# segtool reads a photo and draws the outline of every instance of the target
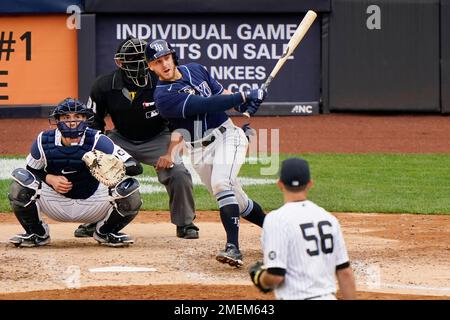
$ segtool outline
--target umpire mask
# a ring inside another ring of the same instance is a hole
[[[146,41],[135,38],[128,37],[125,41],[121,43],[115,55],[114,59],[117,66],[124,71],[127,78],[131,80],[136,86],[141,87],[145,87],[148,83],[148,79],[149,71],[145,56]]]

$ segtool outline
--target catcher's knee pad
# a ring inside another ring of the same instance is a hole
[[[142,202],[139,190],[139,183],[136,179],[132,178],[127,178],[120,182],[112,191],[112,195],[114,199],[113,204],[116,210],[123,216],[133,216],[137,214],[142,204]]]
[[[35,202],[38,197],[40,193],[41,183],[31,172],[27,170],[22,168],[18,168],[12,172],[12,176],[13,180],[10,185],[8,196],[11,205],[13,209],[22,208],[26,207]]]

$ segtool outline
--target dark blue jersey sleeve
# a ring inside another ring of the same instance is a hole
[[[37,138],[32,145],[30,153],[33,158],[37,160],[39,160],[41,158],[41,154],[38,145],[38,143]]]
[[[95,149],[103,152],[107,154],[113,154],[114,150],[114,144],[112,140],[106,136],[101,134],[95,146]]]
[[[189,99],[190,95],[186,93],[176,90],[170,85],[157,86],[154,94],[154,98],[156,106],[160,115],[166,119],[171,118],[186,118],[185,111],[186,104]]]

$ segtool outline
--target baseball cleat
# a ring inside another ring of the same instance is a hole
[[[18,234],[13,237],[8,241],[13,244],[17,247],[34,247],[47,245],[50,241],[50,236],[46,235],[47,236],[40,236],[36,234],[28,234],[24,233],[26,234]]]
[[[96,223],[87,223],[80,225],[74,232],[74,236],[77,237],[81,238],[86,237],[93,237],[94,231],[95,233]]]
[[[243,257],[239,250],[238,250],[234,244],[228,243],[227,242],[225,249],[225,250],[220,251],[216,257],[216,260],[220,262],[225,264],[226,263],[230,265],[238,268],[242,266],[243,266],[243,261],[242,259]]]
[[[93,236],[95,240],[96,240],[102,245],[114,247],[124,247],[134,243],[134,240],[126,234],[122,233],[112,233],[102,234],[96,231],[95,231]]]

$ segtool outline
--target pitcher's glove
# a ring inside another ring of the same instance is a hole
[[[86,153],[82,158],[89,170],[92,175],[101,183],[109,187],[113,187],[114,186],[121,181],[122,181],[125,175],[125,166],[123,162],[115,156],[111,154],[107,154],[101,151],[97,150],[93,150]]]
[[[249,268],[249,272],[251,279],[253,283],[261,292],[266,293],[272,291],[272,289],[263,288],[260,282],[260,278],[262,274],[262,273],[265,269],[263,263],[258,261],[253,265]]]

